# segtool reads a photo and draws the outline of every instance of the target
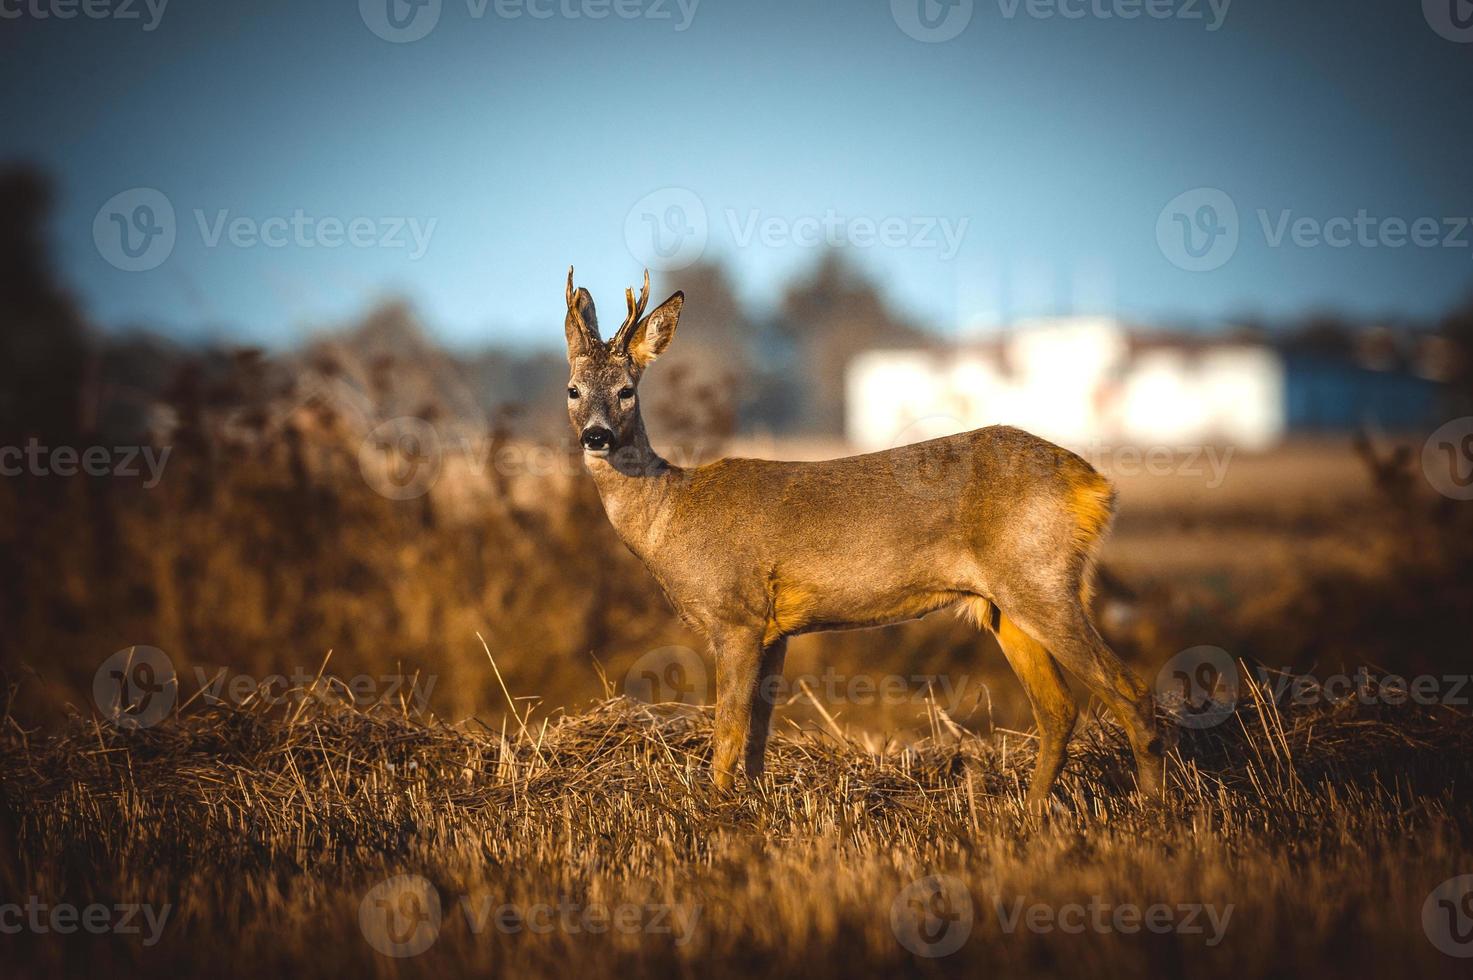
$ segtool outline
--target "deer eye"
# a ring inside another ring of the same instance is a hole
[[[631,386],[625,386],[619,391],[618,395],[621,400],[625,400],[632,399],[635,394],[635,389]]]
[[[568,396],[570,400],[577,399],[580,397],[580,393],[576,387],[570,386],[568,389]]]

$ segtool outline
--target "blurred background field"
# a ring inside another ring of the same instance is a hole
[[[404,303],[387,303],[362,320],[273,351],[165,339],[146,330],[100,333],[72,298],[47,246],[49,186],[40,175],[22,169],[0,179],[2,444],[167,449],[158,478],[20,473],[0,480],[0,666],[16,691],[10,710],[27,723],[90,712],[94,672],[112,652],[138,644],[163,649],[179,672],[181,702],[216,674],[314,673],[332,650],[331,673],[433,677],[429,707],[441,718],[498,720],[507,702],[476,635],[484,636],[513,695],[568,709],[626,687],[626,671],[652,650],[704,645],[677,621],[644,569],[615,539],[565,430],[559,269],[538,290],[550,340],[545,349],[443,350]],[[1370,375],[1365,350],[1381,351],[1382,374],[1409,377],[1420,352],[1436,352],[1435,381],[1418,374],[1417,403],[1427,425],[1387,428],[1373,411],[1280,431],[1268,444],[1095,442],[1074,447],[1118,482],[1120,513],[1105,554],[1096,611],[1109,641],[1145,675],[1184,648],[1211,644],[1266,667],[1323,673],[1365,665],[1404,673],[1467,668],[1466,625],[1473,610],[1473,515],[1466,504],[1435,493],[1423,469],[1422,446],[1436,421],[1467,412],[1473,315],[1467,307],[1429,323],[1304,321],[1233,338],[1275,352],[1310,352],[1355,377]],[[971,354],[893,313],[880,287],[834,252],[797,271],[776,315],[743,310],[718,264],[655,279],[656,292],[682,287],[690,299],[678,343],[647,380],[646,412],[657,447],[682,464],[733,454],[812,459],[856,450],[848,367],[858,356],[909,348],[947,365]],[[914,696],[879,704],[828,704],[843,725],[902,732],[925,724],[924,678],[947,677],[958,694],[946,707],[974,730],[1028,725],[1027,707],[992,642],[947,613],[911,625],[798,639],[789,657],[790,675],[903,676]],[[798,696],[777,717],[814,724],[812,700]]]

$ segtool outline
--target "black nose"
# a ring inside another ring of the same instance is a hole
[[[613,433],[607,428],[600,426],[592,426],[582,432],[581,441],[585,449],[597,451],[607,449],[611,446],[613,439]]]

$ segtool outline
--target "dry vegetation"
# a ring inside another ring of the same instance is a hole
[[[509,412],[478,421],[447,354],[420,349],[421,362],[397,362],[373,345],[396,332],[389,311],[370,344],[328,343],[283,359],[95,345],[41,263],[35,206],[0,208],[24,234],[0,231],[0,302],[9,320],[0,365],[0,445],[109,446],[140,440],[172,452],[160,482],[22,474],[0,483],[0,957],[6,976],[108,975],[701,975],[1288,976],[1453,975],[1462,963],[1434,949],[1421,925],[1427,892],[1453,875],[1471,873],[1473,731],[1464,705],[1281,703],[1255,691],[1217,728],[1181,731],[1167,805],[1144,809],[1130,793],[1132,770],[1121,733],[1093,719],[1084,724],[1049,819],[1028,818],[1021,805],[1032,753],[1028,709],[992,642],[950,615],[880,630],[799,638],[788,673],[907,679],[903,700],[869,705],[800,688],[779,709],[766,782],[738,799],[709,791],[709,709],[647,705],[622,697],[626,672],[650,649],[701,644],[675,620],[647,574],[615,538],[576,457],[513,437]],[[1221,486],[1187,474],[1122,482],[1122,513],[1105,555],[1097,612],[1110,643],[1146,677],[1183,648],[1213,643],[1260,670],[1469,673],[1467,625],[1473,618],[1473,506],[1433,496],[1406,453],[1324,444],[1233,461]],[[1233,909],[1222,934],[1003,931],[997,908],[1098,901]],[[140,643],[163,649],[179,673],[178,708],[156,727],[121,731],[100,716],[92,682],[105,657]],[[434,423],[449,450],[430,492],[402,501],[375,492],[362,460],[368,433],[401,415]],[[958,952],[929,960],[899,943],[890,916],[904,888],[924,875],[952,875],[972,898],[975,925]],[[346,704],[326,674],[283,704],[201,697],[202,679],[315,673],[329,650],[331,675],[432,679],[429,703]],[[381,881],[400,874],[424,875],[445,912],[433,946],[407,960],[377,953],[361,926]],[[10,932],[3,908],[29,900],[169,905],[161,937]],[[629,907],[639,913],[634,932],[472,928],[468,907]],[[143,412],[113,433],[96,382],[127,356],[153,374]],[[674,416],[651,421],[656,433],[699,441],[731,429],[730,407],[674,397]],[[808,313],[834,321],[858,301],[828,286]],[[920,701],[925,677],[950,681],[956,702]],[[817,345],[831,376],[839,353]]]
[[[705,770],[710,713],[614,698],[554,719],[527,718],[504,731],[427,722],[397,708],[355,709],[319,687],[288,706],[195,706],[159,726],[130,732],[83,720],[54,736],[25,735],[6,717],[3,822],[19,849],[6,848],[0,872],[3,895],[173,906],[154,946],[137,936],[6,936],[8,976],[93,972],[141,976],[206,971],[229,975],[748,975],[986,974],[1012,976],[1456,975],[1455,965],[1424,938],[1420,911],[1430,890],[1466,865],[1473,820],[1466,789],[1473,772],[1473,726],[1445,707],[1279,706],[1254,688],[1224,724],[1180,733],[1167,806],[1145,809],[1128,792],[1132,772],[1121,732],[1092,720],[1081,734],[1053,816],[1041,821],[1024,813],[1021,792],[1032,757],[1027,737],[957,735],[942,721],[933,735],[907,747],[781,723],[763,786],[739,799],[712,796]],[[1004,932],[998,908],[1092,902],[1211,906],[1223,924],[1198,933]],[[975,920],[962,948],[943,959],[917,957],[898,942],[889,916],[908,883],[933,874],[955,876],[971,896]],[[383,956],[366,940],[359,915],[375,884],[402,873],[425,876],[445,910],[432,946],[412,959]],[[639,931],[472,927],[477,909],[561,903],[573,909],[628,906]]]
[[[314,406],[278,430],[255,424],[239,396],[220,405],[181,403],[171,469],[156,488],[22,478],[0,482],[5,610],[0,892],[6,900],[170,906],[155,945],[140,935],[0,935],[8,975],[214,973],[229,975],[740,975],[1188,975],[1453,975],[1461,964],[1429,943],[1421,917],[1430,889],[1470,868],[1472,731],[1465,707],[1248,700],[1218,728],[1181,731],[1168,805],[1144,809],[1130,793],[1132,770],[1121,733],[1092,719],[1080,733],[1051,818],[1028,818],[1020,804],[1032,760],[1028,713],[991,642],[948,615],[898,628],[803,638],[790,659],[790,673],[932,676],[970,683],[960,703],[829,704],[802,691],[779,709],[769,775],[760,790],[732,800],[709,791],[707,712],[620,699],[624,671],[643,652],[669,643],[696,645],[613,534],[575,464],[545,477],[484,471],[452,459],[428,495],[396,502],[373,491],[360,470],[361,430]],[[1100,614],[1112,641],[1145,675],[1182,647],[1215,642],[1250,662],[1326,672],[1358,665],[1465,673],[1471,517],[1418,489],[1408,463],[1367,450],[1332,499],[1240,488],[1190,505],[1127,483],[1123,518],[1102,579]],[[316,668],[331,648],[331,673],[435,677],[430,704],[346,705],[327,681],[284,703],[207,703],[194,668],[254,676]],[[101,719],[91,699],[91,678],[106,655],[139,642],[163,647],[180,673],[180,708],[159,726],[124,732]],[[951,876],[972,900],[973,925],[960,949],[942,958],[919,957],[898,940],[890,916],[906,887],[929,875]],[[384,881],[422,875],[444,910],[432,946],[411,959],[382,955],[362,928]],[[1002,921],[1022,907],[1062,916],[1074,904],[1204,906],[1193,932],[1007,931]],[[570,907],[575,925],[508,931],[485,919],[507,904],[535,920],[538,905]],[[1231,575],[1248,534],[1285,541],[1281,555]],[[590,934],[584,912],[627,909],[633,930]],[[474,634],[485,633],[517,711]]]

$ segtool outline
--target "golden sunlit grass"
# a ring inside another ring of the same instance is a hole
[[[1473,726],[1448,707],[1324,704],[1281,708],[1254,687],[1231,718],[1208,730],[1182,729],[1166,806],[1143,805],[1129,793],[1133,772],[1121,732],[1095,720],[1082,727],[1053,815],[1039,821],[1021,807],[1032,754],[1027,736],[957,737],[941,719],[932,737],[905,746],[779,723],[764,784],[737,797],[719,797],[708,786],[709,710],[609,699],[557,718],[508,719],[506,730],[420,721],[403,708],[355,709],[317,687],[277,705],[194,705],[157,726],[130,732],[80,719],[55,737],[32,737],[8,723],[3,766],[6,834],[17,842],[2,864],[4,895],[173,906],[159,943],[145,948],[137,936],[5,936],[16,972],[108,968],[137,976],[206,968],[230,975],[316,974],[653,975],[964,973],[1003,976],[1129,975],[1146,970],[1226,977],[1251,973],[1452,975],[1455,964],[1423,936],[1422,905],[1431,889],[1467,867],[1472,816],[1464,788],[1473,772]],[[932,960],[906,949],[891,926],[892,907],[909,883],[932,874],[952,876],[972,901],[971,930],[956,953]],[[365,937],[360,917],[377,884],[400,873],[424,876],[444,910],[432,945],[414,958],[385,957]],[[1201,932],[1004,930],[1016,908],[1093,903],[1210,907],[1191,921]],[[590,934],[579,909],[629,909],[631,929]],[[546,932],[531,928],[539,904],[574,910]],[[531,916],[514,932],[485,913],[508,904]]]
[[[1133,767],[1121,733],[1095,720],[1084,724],[1047,820],[1023,812],[1033,744],[1026,705],[988,639],[950,615],[900,627],[799,638],[789,660],[789,679],[829,668],[850,679],[905,678],[903,704],[826,698],[796,682],[779,712],[765,782],[732,798],[713,794],[709,777],[710,711],[612,697],[647,652],[700,642],[676,621],[650,578],[614,536],[576,459],[550,479],[478,477],[450,459],[431,493],[404,502],[379,495],[361,470],[360,436],[329,419],[235,441],[210,412],[184,405],[170,477],[148,492],[84,483],[0,482],[0,560],[13,601],[0,638],[0,680],[12,687],[0,720],[0,957],[6,976],[102,973],[151,977],[207,971],[228,975],[804,975],[1131,976],[1452,975],[1460,965],[1428,941],[1421,915],[1433,887],[1471,872],[1473,739],[1465,710],[1387,702],[1278,706],[1257,686],[1222,725],[1180,731],[1166,805],[1145,807],[1132,795]],[[1123,514],[1100,610],[1110,639],[1145,677],[1177,651],[1211,642],[1254,662],[1324,675],[1370,662],[1391,670],[1465,674],[1470,512],[1427,497],[1411,468],[1306,469],[1300,495],[1236,487],[1214,506],[1149,495]],[[108,654],[140,643],[161,647],[176,667],[186,705],[156,727],[126,732],[91,717],[94,677]],[[217,705],[190,691],[215,677],[311,676],[328,648],[341,674],[435,680],[432,715],[396,703],[356,708],[314,683],[274,705],[252,698]],[[146,903],[169,912],[156,945],[134,935],[11,931],[8,904]],[[374,946],[373,916],[422,911],[432,896],[442,915],[420,955],[393,959]],[[1165,932],[1073,920],[1071,909],[1161,906],[1173,916]],[[926,958],[897,938],[929,908],[928,935],[959,943],[950,956]],[[1332,566],[1297,551],[1322,536],[1358,561]],[[1320,501],[1316,479],[1346,486],[1355,472],[1373,476],[1365,492]],[[937,910],[912,883],[944,875],[954,899]],[[593,909],[627,911],[632,928],[591,931]],[[587,705],[549,715],[506,708],[534,691],[549,705]],[[956,703],[915,703],[936,678],[955,685]],[[575,919],[536,928],[541,907],[572,909]],[[1262,561],[1255,540],[1285,554],[1281,567]],[[1290,453],[1233,476],[1274,473]],[[427,891],[384,889],[406,874]],[[518,912],[509,926],[487,915],[503,905]],[[500,661],[490,670],[477,630]]]

